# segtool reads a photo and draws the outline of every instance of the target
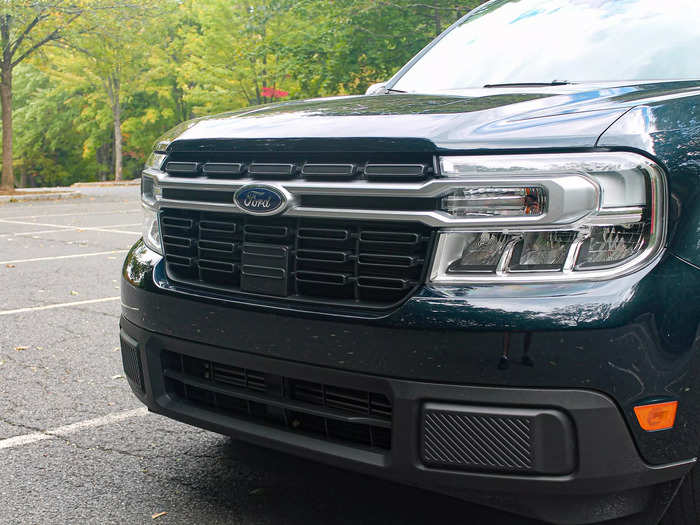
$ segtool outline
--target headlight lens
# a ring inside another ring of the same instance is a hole
[[[148,248],[162,255],[163,252],[157,211],[145,205],[143,207],[144,211],[143,234],[142,234],[144,242]]]
[[[577,236],[577,232],[563,231],[549,231],[545,232],[526,233],[520,241],[516,244],[510,266],[513,271],[537,271],[560,270],[565,262],[570,248]]]
[[[643,222],[615,226],[597,227],[592,228],[589,235],[583,244],[579,255],[577,268],[583,269],[614,264],[628,259],[643,249],[648,235],[648,224]]]
[[[663,170],[647,158],[631,153],[466,157],[441,157],[442,176],[454,178],[456,188],[441,198],[441,210],[452,216],[474,220],[475,225],[464,229],[441,229],[430,278],[431,282],[518,282],[609,278],[638,269],[657,255],[663,246],[666,224],[666,188]],[[590,181],[597,187],[598,201],[588,212],[564,221],[547,223],[549,210],[556,210],[569,195],[566,191],[553,195],[544,187],[518,184],[518,180],[525,180],[534,175],[549,180],[575,175]],[[507,216],[509,225],[498,226]],[[479,180],[486,182],[480,187]]]
[[[485,233],[466,233],[454,239],[457,241],[463,241],[463,247],[460,256],[449,264],[447,272],[451,274],[455,274],[471,272],[495,272],[502,253],[506,247],[510,239],[509,235],[501,233]]]
[[[521,216],[541,215],[545,209],[546,197],[544,189],[537,187],[480,187],[476,188],[460,188],[442,198],[442,209],[451,215],[456,217]]]

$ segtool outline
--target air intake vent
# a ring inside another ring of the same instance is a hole
[[[432,240],[432,230],[418,224],[406,223],[364,223],[293,219],[264,219],[232,214],[166,209],[160,213],[168,276],[173,280],[228,292],[359,307],[380,308],[391,306],[405,298],[417,288],[424,278],[427,254]]]
[[[388,397],[381,393],[358,390],[275,375],[192,357],[169,351],[164,351],[162,357],[166,387],[170,394],[201,407],[234,416],[246,418],[265,425],[281,427],[293,432],[307,434],[324,439],[359,445],[363,447],[387,450],[391,449],[392,404]]]
[[[339,182],[356,179],[375,180],[387,183],[397,182],[415,182],[438,176],[434,169],[435,159],[433,154],[415,151],[375,153],[369,154],[350,151],[340,151],[308,153],[290,152],[286,153],[265,151],[257,152],[231,151],[173,151],[167,159],[166,170],[170,175],[186,177],[200,174],[204,177],[216,179],[235,179],[243,177],[271,181],[277,180],[281,181],[303,179],[316,181],[323,180]],[[266,145],[264,149],[269,150],[270,145]]]
[[[260,178],[283,179],[291,178],[295,173],[296,168],[294,164],[273,164],[253,163],[248,166],[248,171],[251,177]]]
[[[205,163],[202,169],[203,174],[208,177],[215,178],[221,177],[226,178],[233,178],[242,176],[244,169],[243,163]]]
[[[406,180],[421,180],[426,178],[428,173],[428,166],[420,164],[410,165],[412,164],[368,164],[365,168],[365,174],[368,179],[373,180],[389,180],[393,179]]]
[[[309,164],[304,164],[302,171],[302,177],[309,178],[348,179],[354,178],[356,173],[356,166],[353,164]]]
[[[198,174],[200,165],[196,162],[168,162],[166,166],[165,170],[169,175],[178,176],[193,176]]]

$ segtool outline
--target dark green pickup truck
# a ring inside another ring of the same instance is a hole
[[[221,433],[338,466],[449,494],[553,523],[700,523],[700,474],[695,466],[700,441],[700,3],[695,0],[493,0],[468,14],[428,46],[386,83],[373,86],[366,95],[282,103],[189,121],[160,139],[143,173],[144,235],[127,256],[123,271],[121,337],[125,371],[134,392],[153,412]]]

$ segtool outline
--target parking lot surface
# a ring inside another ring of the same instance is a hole
[[[141,218],[137,186],[85,189],[83,198],[67,201],[0,204],[0,481],[0,523],[128,523],[335,524],[426,524],[430,523],[526,525],[534,522],[427,492],[346,472],[256,447],[147,413],[131,394],[122,371],[118,344],[119,278],[122,261],[129,247],[140,237]]]

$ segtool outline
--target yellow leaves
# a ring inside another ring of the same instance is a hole
[[[148,108],[145,112],[141,117],[141,122],[146,123],[153,123],[157,121],[160,117],[159,112],[156,108]]]

